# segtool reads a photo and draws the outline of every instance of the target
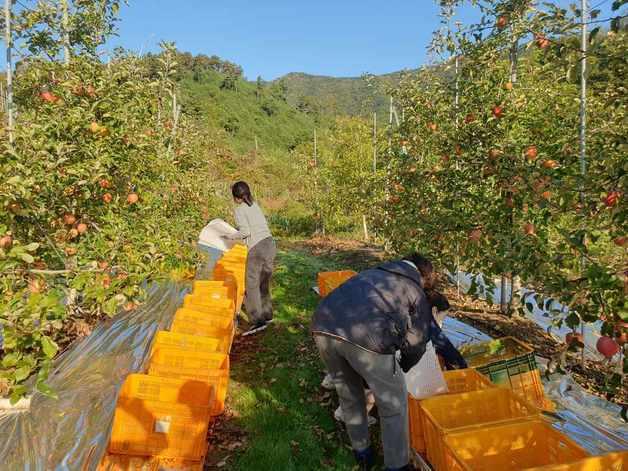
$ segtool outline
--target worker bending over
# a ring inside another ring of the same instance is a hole
[[[413,254],[400,261],[390,262],[358,274],[337,288],[321,301],[313,317],[311,330],[321,357],[329,372],[337,392],[354,453],[361,470],[370,470],[376,460],[370,445],[364,389],[364,381],[371,387],[379,413],[386,470],[409,470],[409,447],[406,382],[401,370],[407,372],[420,360],[429,341],[433,341],[449,365],[456,368],[466,368],[464,359],[442,332],[432,315],[432,306],[423,290],[433,288],[435,275],[431,261],[417,254]]]

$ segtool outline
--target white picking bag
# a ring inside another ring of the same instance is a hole
[[[200,233],[198,243],[199,245],[216,249],[224,252],[230,249],[239,240],[231,240],[223,238],[225,236],[232,237],[237,235],[239,231],[221,219],[214,219],[207,224]]]
[[[405,374],[405,377],[408,393],[416,399],[425,399],[435,395],[443,394],[448,392],[448,388],[435,351],[432,342],[428,342],[425,352],[420,361]]]

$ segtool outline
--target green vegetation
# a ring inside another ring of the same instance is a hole
[[[285,90],[276,84],[257,84],[246,81],[240,77],[231,79],[227,74],[208,69],[201,71],[182,71],[179,83],[181,89],[183,109],[187,114],[198,117],[201,123],[225,132],[234,150],[239,153],[254,153],[257,139],[258,153],[271,153],[275,151],[287,151],[307,140],[312,139],[317,117],[300,112],[286,102]]]
[[[371,118],[373,111],[377,111],[379,124],[383,127],[388,122],[389,106],[389,90],[396,88],[404,75],[412,74],[412,70],[407,72],[398,72],[377,76],[367,74],[361,77],[341,78],[322,76],[317,76],[301,73],[290,73],[278,80],[278,83],[283,82],[287,89],[287,98],[289,103],[303,111],[316,110],[322,113],[334,116],[359,116]]]

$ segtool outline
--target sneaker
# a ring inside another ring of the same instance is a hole
[[[375,455],[372,448],[369,447],[364,450],[358,451],[354,450],[353,452],[355,458],[358,463],[358,469],[361,471],[370,471],[373,467],[375,463]]]
[[[261,321],[251,326],[247,331],[242,334],[243,337],[251,335],[260,332],[264,330],[268,327],[268,323],[264,321]]]
[[[327,374],[324,378],[321,384],[322,387],[327,390],[334,390],[335,388],[332,378],[330,374]]]

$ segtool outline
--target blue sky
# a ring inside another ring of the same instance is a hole
[[[314,74],[340,76],[358,76],[366,72],[378,74],[416,67],[426,62],[426,46],[439,23],[437,2],[433,0],[237,0],[129,0],[129,5],[121,8],[120,37],[111,41],[111,45],[120,45],[137,52],[155,51],[160,40],[175,41],[179,49],[193,53],[214,54],[242,65],[246,76],[252,80],[260,75],[268,81],[290,72],[304,72]],[[459,11],[459,19],[465,23],[477,17],[471,8],[467,7]],[[607,15],[613,0],[606,0],[602,8]],[[593,0],[591,4],[595,5],[605,0]]]

